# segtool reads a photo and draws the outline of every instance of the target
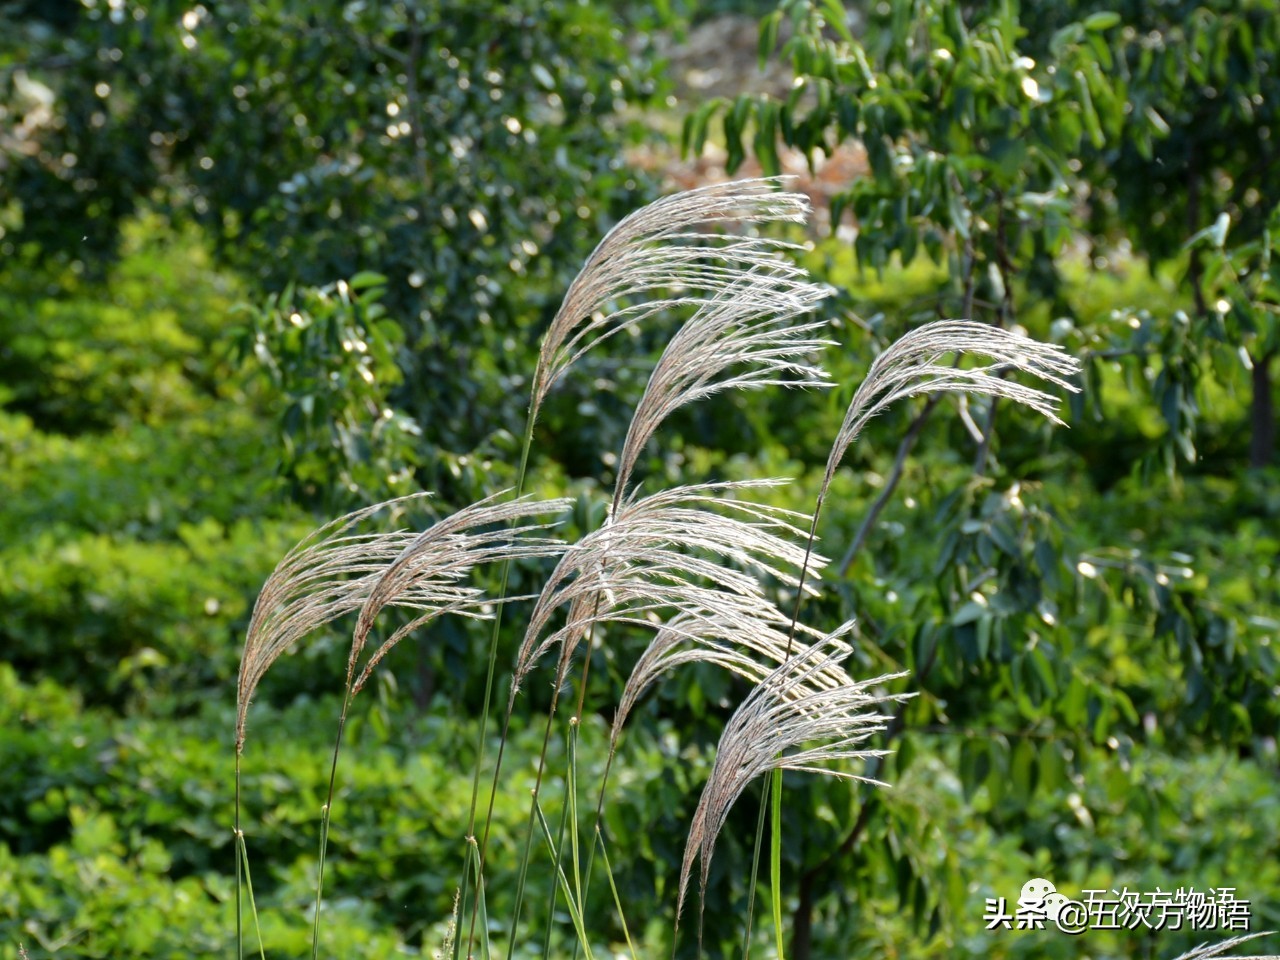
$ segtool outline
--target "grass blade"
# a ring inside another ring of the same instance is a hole
[[[758,818],[752,856],[752,866],[749,887],[747,913],[743,944],[743,960],[750,960],[751,946],[754,922],[754,914],[758,875],[758,871],[763,843],[764,824],[767,808],[767,787],[762,786]]]
[[[235,913],[237,960],[244,960],[243,925],[243,870],[240,849],[243,844],[241,824],[241,755],[238,751],[235,756],[235,818],[233,835],[236,847],[236,898]]]
[[[781,906],[781,827],[782,783],[783,773],[781,769],[774,769],[771,781],[771,857],[770,878],[773,914],[778,960],[784,960],[783,932]]]
[[[322,809],[322,818],[319,845],[318,872],[315,907],[314,909],[311,954],[312,960],[317,960],[319,942],[325,863],[330,822],[330,803],[326,803]]]
[[[586,934],[584,922],[578,905],[574,899],[572,890],[563,869],[559,865],[560,861],[557,849],[552,839],[549,827],[540,806],[535,802],[534,806],[537,820],[556,867],[556,877],[567,902],[568,908],[584,953],[587,960],[594,960]]]
[[[570,719],[568,786],[568,806],[572,865],[575,895],[579,903],[582,904],[582,885],[580,869],[579,834],[577,811],[577,777],[576,773],[577,757],[577,740],[578,726],[577,717]]]
[[[458,889],[458,901],[455,908],[458,913],[459,925],[466,906],[474,864],[469,855],[464,861],[462,881]],[[451,942],[451,949],[449,953],[451,960],[460,960],[461,954],[461,944],[462,938],[458,930]]]
[[[476,756],[472,779],[472,789],[466,834],[468,838],[474,836],[481,777],[485,754],[489,715],[495,680],[495,670],[498,657],[498,647],[505,603],[507,597],[512,560],[508,558],[502,563],[497,605],[494,614],[488,649],[486,682],[476,749]],[[531,406],[527,414],[514,493],[514,498],[519,499],[524,493],[536,414]],[[493,812],[493,797],[491,796],[483,830],[481,835],[487,843]],[[496,767],[500,768],[508,730],[504,724]],[[476,869],[478,884],[483,873],[483,866],[486,850],[481,850]],[[464,867],[464,879],[471,868],[469,856]],[[457,943],[453,956],[457,957]],[[476,922],[473,914],[472,929]]]
[[[554,882],[551,886],[550,901],[547,915],[548,919],[545,934],[542,957],[551,957],[551,944],[554,925],[555,909],[559,894],[559,888]],[[557,835],[556,846],[557,850],[563,850],[563,843],[569,817],[570,809],[569,798],[571,787],[570,781],[566,777],[565,793]],[[561,863],[558,858],[555,864],[556,869],[561,868]]]
[[[242,866],[255,932],[259,947],[260,960],[265,960],[265,952],[254,895],[246,847],[243,835],[241,832],[237,837],[238,857],[238,870]],[[239,904],[237,904],[237,913],[239,916]]]
[[[614,902],[632,960],[636,960],[636,953],[630,936],[629,931],[609,860],[603,834],[597,826],[596,839],[600,848]]]
[[[480,871],[479,854],[479,848],[473,836],[468,842],[471,852],[471,858],[476,874],[475,908],[478,912],[478,919],[480,931],[481,954],[484,960],[490,960],[490,948],[487,909],[485,899],[483,876]]]

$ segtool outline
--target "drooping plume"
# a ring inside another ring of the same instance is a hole
[[[1056,423],[1062,423],[1056,412],[1059,400],[1050,393],[1002,377],[1007,372],[1021,372],[1074,393],[1080,389],[1066,379],[1079,371],[1079,362],[1057,345],[1043,343],[1001,328],[965,320],[944,320],[923,325],[902,336],[876,358],[851,402],[831,450],[820,496],[824,496],[844,455],[868,421],[898,400],[926,393],[944,391],[986,395],[1013,400],[1036,411]],[[941,360],[951,354],[983,357],[990,362],[970,368],[941,364]]]
[[[557,555],[563,548],[563,541],[535,535],[548,527],[547,523],[519,523],[527,519],[563,513],[572,503],[567,499],[540,501],[526,496],[511,502],[497,502],[503,494],[496,494],[450,515],[418,535],[379,577],[361,607],[349,656],[347,682],[355,693],[362,688],[376,665],[409,633],[444,613],[456,613],[472,617],[485,616],[486,595],[480,589],[463,582],[477,564]],[[419,611],[419,615],[395,631],[378,646],[353,681],[355,670],[377,615],[389,605]]]
[[[242,656],[238,680],[236,742],[238,753],[243,751],[247,711],[258,683],[278,657],[312,631],[360,607],[383,572],[417,537],[412,531],[357,533],[351,531],[380,510],[400,508],[429,496],[421,492],[354,511],[313,531],[286,554],[264,584],[253,609]]]
[[[828,373],[810,362],[811,357],[830,342],[814,336],[824,324],[819,321],[793,323],[829,294],[825,287],[766,271],[752,269],[702,304],[669,341],[649,380],[630,423],[619,464],[617,479],[618,494],[624,493],[637,460],[659,425],[680,407],[725,391],[769,387],[829,387]]]
[[[767,675],[752,691],[730,718],[719,743],[711,772],[694,815],[683,858],[677,912],[679,918],[695,860],[700,860],[700,880],[704,893],[715,844],[733,804],[754,779],[775,769],[799,771],[879,784],[845,768],[854,762],[884,755],[885,751],[863,748],[869,737],[885,729],[887,719],[876,708],[905,698],[880,692],[876,688],[905,674],[888,675],[869,680],[828,685],[813,682],[816,676],[837,666],[845,652],[838,639],[852,628],[851,622],[791,658]]]
[[[347,686],[352,687],[354,670],[377,613],[389,605],[415,611],[416,618],[385,641],[368,661],[352,689],[359,689],[377,662],[411,630],[446,611],[482,617],[487,601],[482,591],[463,582],[475,565],[499,559],[550,555],[560,550],[557,541],[527,536],[545,524],[524,524],[512,530],[492,530],[493,525],[563,511],[568,500],[538,501],[523,499],[500,505],[491,498],[453,514],[422,533],[407,531],[353,533],[353,529],[382,509],[403,507],[428,495],[415,494],[352,512],[310,533],[285,556],[264,584],[251,616],[239,675],[236,741],[238,753],[243,748],[248,707],[259,682],[278,657],[312,631],[350,612],[361,611],[348,667]]]
[[[664,623],[635,665],[622,693],[612,726],[611,749],[615,748],[621,731],[635,704],[647,689],[668,673],[687,663],[703,662],[715,664],[745,679],[754,686],[763,681],[791,655],[805,656],[810,648],[790,635],[790,618],[783,617],[776,621],[685,612]],[[790,695],[801,696],[809,686],[828,690],[852,682],[845,670],[834,660],[806,677],[805,684],[789,689]],[[832,653],[845,657],[852,649],[838,639],[825,638]],[[806,634],[815,633],[802,625],[797,625],[798,630]]]
[[[765,596],[759,577],[765,575],[795,587],[804,551],[797,543],[804,533],[791,522],[808,518],[783,509],[728,498],[726,494],[781,483],[767,480],[693,485],[668,489],[646,497],[629,497],[603,527],[568,547],[538,598],[517,661],[511,698],[540,656],[558,644],[562,648],[557,683],[562,680],[574,650],[595,623],[628,622],[654,627],[661,622],[650,615],[672,616],[681,612],[717,617],[729,622],[787,624],[786,619]],[[546,633],[557,610],[568,608],[567,623],[557,631]],[[819,557],[813,565],[820,568],[825,561]]]
[[[1273,935],[1272,931],[1263,931],[1229,938],[1216,943],[1207,942],[1179,955],[1175,960],[1207,960],[1226,957],[1231,951],[1249,941],[1260,938]],[[1237,956],[1234,960],[1280,960],[1280,955],[1269,954],[1264,955]]]
[[[709,186],[663,198],[627,216],[601,241],[571,285],[543,341],[534,380],[531,410],[535,415],[547,393],[568,367],[598,342],[673,307],[698,307],[716,300],[747,273],[755,272],[781,290],[807,286],[804,271],[781,254],[794,245],[772,239],[720,234],[702,229],[706,224],[804,223],[810,208],[804,195],[777,191],[778,179],[758,179]],[[628,299],[663,290],[663,296],[627,304]]]

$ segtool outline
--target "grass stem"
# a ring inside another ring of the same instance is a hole
[[[237,749],[234,761],[235,801],[233,839],[236,849],[236,893],[235,916],[237,952],[237,960],[244,960],[242,901],[243,897],[243,869],[240,849],[243,844],[241,824],[241,752]]]
[[[487,658],[487,674],[472,779],[472,789],[465,837],[469,849],[474,842],[477,805],[487,737],[488,721],[494,687],[498,647],[512,560],[508,559],[502,562],[497,602],[495,606]],[[497,776],[509,731],[509,714],[500,739],[498,758],[495,763],[495,779],[489,802],[482,834],[483,839],[475,862],[477,894],[481,887],[497,782]],[[531,403],[527,413],[514,494],[516,500],[523,495],[537,411]],[[471,949],[479,896],[477,906],[473,906],[467,942],[468,955]],[[464,885],[471,860],[469,855],[464,870]]]
[[[239,864],[243,867],[245,883],[248,895],[250,907],[259,948],[260,960],[265,960],[265,952],[253,889],[246,847],[243,835],[241,832],[237,837],[238,857]]]
[[[576,903],[567,878],[562,868],[556,866],[556,877],[567,902],[571,917],[587,960],[594,960],[586,933],[585,926],[579,904]],[[556,847],[552,840],[549,828],[540,807],[535,800],[534,807],[537,820],[542,830],[544,839],[556,864],[560,862]]]
[[[326,799],[322,809],[315,908],[313,922],[311,958],[317,960],[318,955],[324,880],[327,849],[335,791],[337,765],[346,722],[352,697],[352,686],[349,678],[338,723],[332,759]]]
[[[752,866],[748,891],[748,902],[742,952],[744,960],[750,960],[754,920],[754,911],[763,834],[768,804],[767,795],[768,785],[762,785],[762,794],[758,813],[755,842],[753,848]]]
[[[628,948],[632,960],[636,960],[637,956],[629,932],[620,898],[605,845],[604,837],[597,827],[595,840],[599,844],[615,906]]]
[[[549,908],[547,912],[548,921],[546,927],[542,957],[551,957],[552,936],[554,928],[555,908],[559,894],[559,887],[554,882],[551,887]],[[565,784],[565,797],[562,805],[560,821],[557,834],[556,845],[556,850],[563,850],[563,843],[569,817],[569,793],[571,786],[567,778]],[[558,858],[553,867],[557,870],[561,868],[561,864]]]
[[[773,771],[771,779],[771,874],[770,882],[777,953],[778,960],[784,960],[783,930],[781,906],[782,901],[781,880],[781,820],[783,771],[778,768]]]

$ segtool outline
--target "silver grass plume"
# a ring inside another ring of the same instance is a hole
[[[642,498],[632,494],[603,526],[569,547],[547,581],[535,605],[517,659],[509,706],[513,706],[520,685],[541,655],[559,644],[562,650],[555,683],[562,683],[574,650],[594,625],[606,622],[626,622],[654,626],[650,614],[695,613],[749,622],[779,622],[781,615],[765,596],[757,575],[771,576],[792,587],[799,584],[791,569],[800,567],[805,552],[797,543],[805,534],[790,521],[808,517],[782,508],[726,498],[726,493],[778,485],[778,480],[751,480],[689,485],[664,490]],[[556,632],[546,633],[557,609],[568,606],[567,623]],[[810,565],[820,568],[826,561],[818,556]]]
[[[1216,943],[1205,943],[1180,955],[1176,960],[1207,960],[1224,956],[1227,952],[1244,943],[1261,937],[1273,935],[1274,931],[1264,931],[1232,938]],[[1237,957],[1233,960],[1280,960],[1280,955],[1270,954]]]
[[[845,453],[869,420],[900,399],[940,390],[1007,398],[1031,408],[1056,423],[1062,423],[1056,412],[1059,400],[1047,392],[1002,378],[1001,374],[1012,371],[1025,373],[1073,393],[1080,389],[1066,379],[1080,370],[1078,361],[1056,345],[1039,342],[1009,330],[966,320],[945,320],[925,324],[903,335],[876,358],[851,402],[831,450],[820,495],[824,496]],[[939,363],[949,354],[980,356],[991,362],[968,369]]]
[[[349,612],[362,611],[348,669],[348,688],[359,652],[376,612],[389,604],[419,612],[410,629],[445,611],[482,615],[483,594],[458,582],[473,565],[506,556],[548,555],[559,551],[546,539],[519,546],[502,546],[510,533],[465,533],[468,528],[564,509],[568,501],[517,501],[503,506],[486,501],[462,510],[423,533],[408,531],[353,533],[354,528],[380,510],[401,507],[430,495],[419,493],[356,510],[313,531],[286,554],[264,584],[251,616],[239,672],[236,735],[237,754],[243,751],[248,709],[257,686],[275,660],[309,633]],[[372,666],[407,632],[406,628],[382,645],[360,679],[362,684]]]
[[[237,754],[243,752],[247,711],[258,683],[278,657],[312,631],[349,612],[359,609],[383,571],[412,543],[417,534],[402,530],[386,533],[349,533],[352,529],[382,509],[402,507],[430,495],[422,492],[357,510],[336,519],[308,534],[287,553],[264,583],[251,615],[238,678],[236,741]]]
[[[767,619],[684,612],[664,623],[635,665],[622,693],[611,729],[611,750],[615,749],[623,726],[640,697],[665,674],[686,663],[700,662],[713,663],[747,680],[754,686],[764,681],[776,667],[786,662],[789,648],[792,655],[805,655],[809,647],[796,641],[790,632],[791,618]],[[810,687],[829,689],[852,682],[844,668],[832,662],[806,677],[805,684],[789,689],[789,695],[799,697]],[[837,639],[826,638],[831,649],[843,658],[852,648]],[[809,633],[818,633],[798,623],[797,629]]]
[[[718,234],[698,228],[705,224],[752,224],[768,222],[804,223],[810,208],[804,195],[778,192],[778,177],[712,185],[663,198],[625,217],[601,241],[571,285],[542,343],[531,397],[531,413],[535,414],[549,390],[575,360],[610,336],[669,309],[709,303],[749,271],[769,277],[779,290],[806,285],[804,272],[780,254],[795,245],[772,239]],[[666,296],[620,307],[621,301],[658,290],[668,291]]]
[[[700,886],[704,895],[715,844],[732,806],[755,778],[777,769],[814,773],[878,785],[884,784],[830,764],[846,764],[885,755],[887,751],[862,748],[867,739],[885,729],[888,718],[875,710],[882,704],[904,700],[910,695],[888,695],[873,688],[906,675],[902,673],[829,686],[814,682],[815,675],[838,666],[848,648],[839,639],[853,628],[852,620],[774,669],[755,687],[731,717],[720,739],[712,769],[694,814],[683,860],[678,892],[677,919],[678,923],[695,859],[700,861]]]
[[[564,546],[561,540],[533,535],[551,526],[547,523],[518,523],[530,518],[563,512],[571,506],[569,499],[535,500],[528,496],[504,503],[497,500],[506,493],[499,493],[459,510],[419,534],[383,572],[365,598],[354,631],[347,671],[347,684],[354,694],[360,691],[378,663],[408,634],[442,614],[455,613],[475,618],[486,617],[485,605],[491,602],[479,588],[461,583],[478,564],[558,555]],[[419,616],[399,628],[379,645],[356,677],[355,670],[377,615],[389,605],[419,611]],[[507,597],[504,602],[521,598]]]
[[[825,286],[799,281],[794,274],[756,268],[748,271],[705,301],[671,339],[653,371],[630,424],[620,459],[616,484],[618,495],[625,491],[637,459],[660,424],[681,406],[733,389],[760,389],[771,386],[796,387],[828,387],[828,373],[805,360],[830,342],[813,336],[825,323],[819,321],[791,324],[794,319],[808,312],[829,293]]]

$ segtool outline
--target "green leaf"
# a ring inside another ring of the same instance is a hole
[[[950,220],[953,228],[962,239],[968,240],[970,236],[969,224],[970,220],[970,214],[964,202],[964,197],[952,189],[948,194],[948,208]]]
[[[848,15],[843,2],[839,0],[821,0],[825,9],[827,24],[833,28],[843,41],[851,46],[855,44],[855,40],[849,29],[847,21]]]
[[[962,743],[960,753],[960,777],[962,789],[966,801],[970,800],[977,789],[985,783],[990,770],[990,758],[985,741],[978,737],[967,737]]]
[[[1102,32],[1117,25],[1122,21],[1119,13],[1112,11],[1099,11],[1086,17],[1083,22],[1084,30],[1092,32]]]
[[[1035,788],[1037,779],[1036,764],[1036,747],[1029,737],[1021,737],[1014,749],[1010,765],[1010,781],[1015,796],[1024,807],[1030,800]]]
[[[1041,746],[1038,759],[1039,779],[1041,788],[1048,794],[1052,794],[1063,787],[1069,782],[1061,743],[1051,739],[1045,741]]]
[[[968,601],[953,615],[951,621],[953,626],[962,626],[971,623],[988,614],[989,610],[987,606],[973,601]]]
[[[779,104],[771,99],[762,99],[756,103],[757,111],[756,127],[754,142],[757,157],[765,174],[769,176],[777,176],[781,171],[781,165],[777,149],[779,114]]]
[[[1093,102],[1088,82],[1083,72],[1077,72],[1075,76],[1076,86],[1079,99],[1080,113],[1086,131],[1094,148],[1102,148],[1105,144],[1105,138],[1100,121]]]
[[[1050,52],[1054,58],[1060,60],[1064,59],[1069,47],[1079,43],[1084,36],[1084,29],[1081,23],[1072,23],[1056,31],[1051,37],[1049,45]]]
[[[682,155],[692,154],[696,156],[701,154],[705,145],[710,118],[726,104],[722,98],[714,98],[701,106],[686,117],[682,127],[681,150]]]
[[[357,273],[349,279],[348,286],[354,290],[360,290],[371,287],[381,286],[385,286],[387,282],[387,277],[377,272],[369,271],[362,271]]]
[[[758,46],[758,64],[761,71],[767,68],[769,60],[777,46],[778,35],[783,14],[782,10],[778,9],[765,16],[760,24]]]

